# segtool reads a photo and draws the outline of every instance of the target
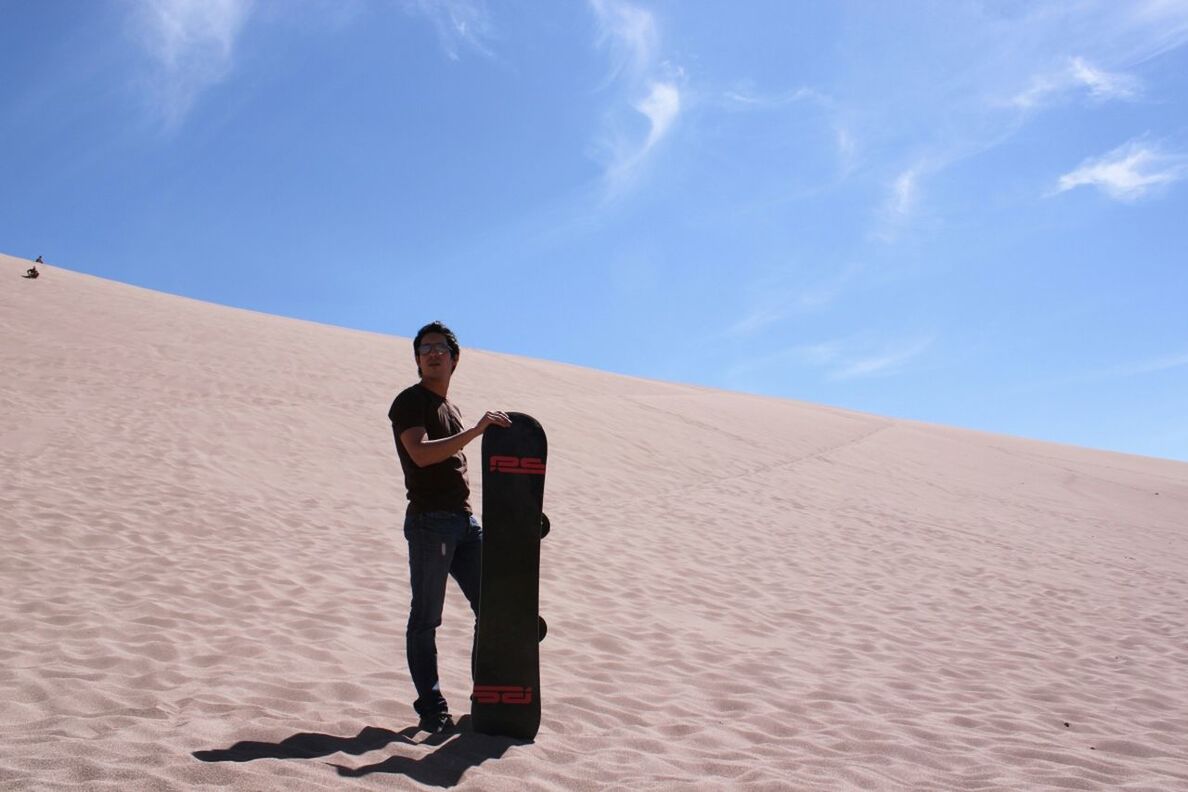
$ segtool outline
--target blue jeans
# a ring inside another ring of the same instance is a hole
[[[481,572],[482,530],[476,518],[466,513],[441,511],[406,515],[404,532],[409,544],[409,559],[411,582],[411,606],[406,635],[408,665],[418,697],[413,706],[420,716],[425,716],[448,711],[447,702],[440,692],[435,634],[441,623],[447,576],[452,574],[468,601],[477,621]],[[474,649],[472,644],[471,666],[473,674]]]

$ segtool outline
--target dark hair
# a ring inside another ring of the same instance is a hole
[[[456,363],[460,353],[460,347],[454,333],[440,321],[436,320],[420,328],[413,341],[414,356],[419,357],[419,347],[424,336],[431,333],[437,333],[443,335],[450,350],[451,357]],[[423,375],[418,364],[418,376]]]

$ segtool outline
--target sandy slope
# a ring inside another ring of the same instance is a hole
[[[640,380],[503,355],[465,350],[453,393],[468,419],[496,407],[533,413],[550,432],[551,456],[545,506],[555,527],[545,546],[541,605],[551,627],[543,651],[544,722],[536,743],[524,745],[468,733],[428,741],[415,732],[402,644],[407,602],[402,487],[385,413],[390,398],[413,378],[409,341],[251,313],[155,293],[45,266],[40,281],[21,280],[27,261],[0,256],[0,770],[0,790],[63,789],[166,790],[217,784],[244,790],[390,789],[456,785],[466,789],[999,789],[1188,789],[1188,536],[1188,465],[948,429],[795,403]],[[439,640],[446,693],[456,711],[466,711],[468,624],[461,596],[452,588]],[[408,315],[398,322],[413,331],[426,317]]]

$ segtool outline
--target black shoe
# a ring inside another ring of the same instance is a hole
[[[442,712],[434,714],[423,716],[418,725],[418,729],[433,734],[439,734],[451,731],[456,727],[451,715],[447,712]]]

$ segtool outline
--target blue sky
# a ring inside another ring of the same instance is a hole
[[[225,304],[405,336],[435,317],[450,323],[466,345],[627,373],[1076,444],[1188,461],[1188,0],[1073,2],[591,2],[334,0],[0,0],[0,250],[111,278]]]

